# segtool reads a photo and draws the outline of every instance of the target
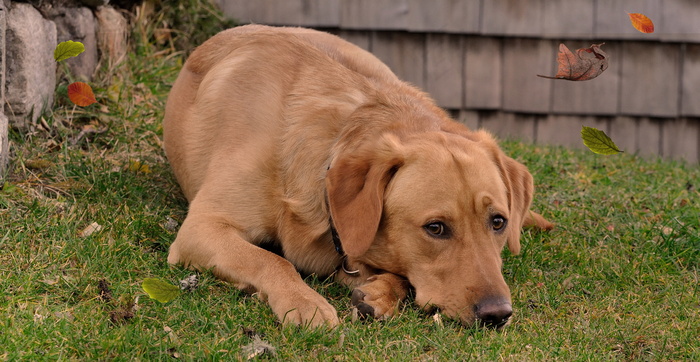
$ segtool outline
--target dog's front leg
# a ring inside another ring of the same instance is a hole
[[[352,305],[357,308],[358,313],[363,317],[372,317],[378,319],[384,319],[393,316],[396,312],[400,302],[404,300],[407,296],[410,285],[407,279],[391,273],[384,273],[376,274],[360,280],[365,280],[361,282],[357,279],[362,277],[354,277],[343,272],[341,272],[338,279],[349,286],[354,287],[351,300]]]
[[[214,215],[194,214],[190,213],[184,221],[176,239],[170,247],[168,262],[172,264],[179,263],[199,269],[212,269],[214,274],[219,278],[232,283],[242,289],[255,289],[267,300],[273,311],[283,323],[290,324],[315,326],[328,325],[333,326],[339,323],[336,310],[320,295],[306,284],[290,262],[279,256],[250,243],[243,238],[243,234],[224,218]]]

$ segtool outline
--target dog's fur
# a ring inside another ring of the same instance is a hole
[[[504,155],[490,135],[483,131],[473,132],[453,120],[424,93],[403,82],[373,55],[333,35],[306,29],[250,25],[221,32],[196,49],[188,59],[168,98],[164,123],[164,142],[167,156],[191,208],[170,250],[168,262],[212,270],[220,278],[265,296],[275,314],[285,323],[316,325],[340,323],[335,309],[303,281],[298,272],[334,277],[354,289],[352,301],[361,313],[380,318],[391,316],[411,286],[415,289],[415,302],[424,309],[438,308],[447,316],[461,320],[465,325],[479,323],[499,327],[507,322],[512,312],[509,290],[501,273],[501,251],[506,242],[512,252],[519,253],[520,227],[526,224],[548,229],[553,225],[529,210],[533,192],[533,179],[525,166]],[[334,224],[344,254],[337,252],[330,233]],[[281,250],[277,255],[265,247]]]

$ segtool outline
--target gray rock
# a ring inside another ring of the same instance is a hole
[[[8,119],[0,110],[0,181],[4,179],[4,178],[9,160],[9,151],[8,128]],[[0,182],[0,188],[2,187],[2,183]]]
[[[31,5],[23,3],[12,3],[7,18],[6,43],[6,95],[5,112],[13,126],[23,128],[36,121],[44,110],[50,108],[53,104],[53,95],[56,83],[56,63],[53,58],[53,51],[57,43],[57,32],[55,24],[51,21],[44,19],[40,13]]]
[[[4,115],[3,106],[5,103],[5,59],[6,55],[5,48],[5,43],[6,21],[7,10],[3,1],[0,1],[0,183],[4,178],[6,168],[8,164],[9,158],[8,129],[8,118]]]
[[[109,2],[109,0],[80,0],[80,2],[87,6],[94,8],[95,8],[102,5],[107,5]]]
[[[102,6],[96,10],[95,15],[98,20],[98,29],[97,34],[98,46],[104,60],[106,60],[110,68],[115,66],[121,62],[125,57],[127,53],[127,47],[128,23],[125,17],[117,10],[109,6]]]
[[[0,0],[0,114],[4,113],[3,112],[3,106],[5,103],[5,83],[6,59],[6,44],[5,40],[6,32],[6,25],[7,9],[3,1]],[[3,132],[2,128],[0,128],[0,134],[4,133]]]

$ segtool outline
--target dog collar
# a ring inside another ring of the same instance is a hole
[[[342,248],[342,246],[339,235],[336,229],[332,220],[333,219],[329,217],[330,230],[335,249],[338,254],[342,256],[346,256]]]
[[[342,246],[339,235],[333,224],[332,218],[329,218],[330,230],[335,249],[338,254],[342,256],[342,260],[340,268],[347,274],[351,276],[355,276],[359,274],[360,270],[358,269],[354,270],[350,270],[346,267],[347,259],[347,255],[343,252]]]

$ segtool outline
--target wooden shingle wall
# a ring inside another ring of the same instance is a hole
[[[685,160],[695,163],[700,161],[700,4],[697,0],[306,0],[217,0],[225,14],[244,23],[313,27],[333,32],[374,53],[402,78],[428,91],[442,107],[449,109],[457,119],[472,127],[485,127],[501,137],[583,148],[579,133],[582,125],[603,129],[627,152]],[[602,48],[609,56],[610,66],[602,75],[592,81],[574,82],[538,78],[537,74],[554,75],[557,69],[556,56],[559,43],[565,43],[571,50],[605,42]],[[655,21],[656,31],[652,34],[639,33],[631,25],[626,12],[641,12]]]

